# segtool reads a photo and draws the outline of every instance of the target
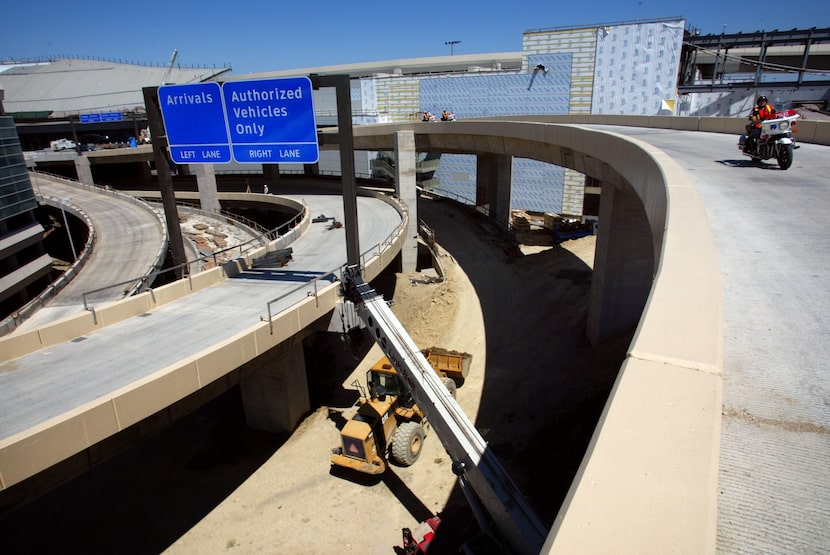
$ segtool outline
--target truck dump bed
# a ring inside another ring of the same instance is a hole
[[[443,374],[452,379],[460,385],[469,372],[472,356],[471,354],[453,350],[449,350],[438,347],[431,347],[422,351],[422,352],[432,367],[437,370],[439,374]]]

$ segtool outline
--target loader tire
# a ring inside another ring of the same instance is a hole
[[[401,466],[409,466],[415,463],[418,459],[420,455],[425,437],[424,429],[418,422],[405,422],[399,426],[392,443],[391,449],[393,461]]]
[[[442,380],[443,383],[451,395],[455,400],[456,396],[457,388],[455,381],[451,378],[447,377],[443,377]]]

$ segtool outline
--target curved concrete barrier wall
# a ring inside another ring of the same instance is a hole
[[[649,296],[625,360],[584,459],[544,547],[544,553],[714,553],[715,547],[717,477],[721,413],[723,341],[720,274],[714,242],[699,195],[687,176],[666,154],[642,142],[617,134],[589,129],[572,124],[555,124],[548,117],[519,122],[514,117],[498,121],[459,121],[443,125],[380,125],[355,128],[355,147],[370,150],[391,150],[391,133],[405,128],[415,131],[418,150],[467,153],[494,153],[530,158],[568,167],[601,179],[604,183],[634,191],[642,204],[652,236],[655,265]],[[654,124],[673,126],[682,123],[673,119],[648,119]],[[586,122],[622,124],[602,116]],[[643,118],[631,118],[628,125],[643,125]]]
[[[676,116],[637,116],[590,114],[570,114],[568,115],[540,116],[506,116],[486,119],[486,121],[522,121],[542,123],[585,124],[674,129],[678,130],[732,134],[737,137],[745,133],[746,117],[698,117]],[[800,142],[830,145],[830,122],[805,119],[798,119],[796,139]],[[485,118],[480,118],[466,121],[484,121]]]
[[[626,358],[582,464],[544,549],[551,553],[635,552],[640,553],[715,553],[719,445],[722,396],[723,336],[720,272],[713,237],[707,225],[702,200],[686,175],[667,155],[639,141],[609,134],[603,139],[590,132],[574,131],[587,155],[611,164],[634,189],[646,210],[655,238],[660,236],[658,266],[649,298]]]

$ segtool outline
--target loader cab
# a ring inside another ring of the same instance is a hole
[[[403,386],[397,373],[392,365],[385,358],[372,367],[367,373],[366,378],[369,391],[371,396],[378,396],[382,391],[387,395],[395,396],[402,399],[407,397],[408,393]]]
[[[402,388],[397,375],[370,370],[367,374],[367,384],[371,395],[379,397],[382,395],[390,395],[400,397],[402,392]]]

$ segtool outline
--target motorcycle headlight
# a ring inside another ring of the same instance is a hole
[[[789,122],[785,121],[784,121],[779,124],[779,128],[782,130],[786,130],[789,126]]]

